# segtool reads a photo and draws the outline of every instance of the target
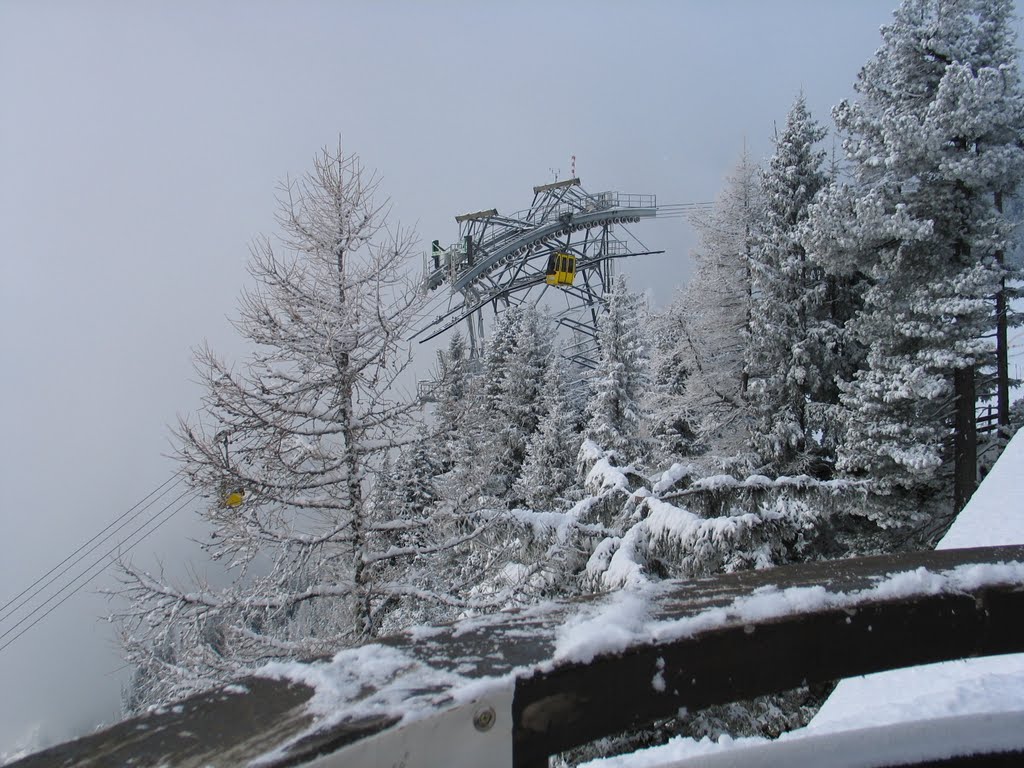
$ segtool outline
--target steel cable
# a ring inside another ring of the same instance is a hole
[[[164,518],[129,545],[129,549],[135,546],[163,525],[195,498],[199,495],[199,491],[187,489],[149,518],[127,536],[96,559],[82,571],[74,576],[68,583],[37,606],[29,613],[0,635],[0,640],[4,639],[73,585],[74,589],[49,608],[45,612],[0,646],[0,653],[35,626],[104,571],[114,560],[107,560],[122,547],[163,514]]]
[[[0,624],[7,619],[93,551],[111,538],[114,534],[140,515],[184,480],[180,471],[175,473],[163,483],[81,545],[62,560],[39,577],[18,594],[0,606]],[[65,567],[61,568],[90,544],[94,545]],[[93,543],[112,528],[115,530],[94,544]],[[35,587],[52,575],[46,583]],[[25,596],[32,588],[37,588],[26,597]]]

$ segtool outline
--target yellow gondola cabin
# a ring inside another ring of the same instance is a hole
[[[573,285],[576,268],[576,256],[571,254],[560,252],[554,252],[549,256],[548,266],[546,272],[546,281],[547,285],[562,286]]]
[[[224,506],[231,508],[238,508],[244,501],[245,494],[243,489],[236,489],[228,493],[224,498]]]

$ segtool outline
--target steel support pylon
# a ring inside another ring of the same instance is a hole
[[[429,292],[447,287],[451,293],[445,312],[429,320],[416,336],[426,342],[465,321],[471,357],[483,357],[486,330],[484,316],[489,306],[495,317],[510,306],[546,304],[555,322],[567,331],[566,356],[579,365],[593,369],[598,363],[598,331],[605,293],[611,289],[614,259],[661,252],[648,250],[623,226],[658,215],[655,195],[608,192],[588,194],[576,178],[534,187],[531,207],[510,215],[500,215],[495,208],[456,216],[460,239],[446,248],[436,240],[424,258],[423,288]],[[549,260],[554,253],[574,257],[575,270],[568,284],[549,285]]]

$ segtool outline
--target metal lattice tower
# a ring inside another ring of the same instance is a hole
[[[589,194],[582,189],[578,178],[536,186],[530,208],[504,217],[494,209],[456,216],[460,238],[455,244],[445,249],[435,240],[432,251],[425,255],[423,285],[427,291],[449,286],[451,293],[447,310],[427,323],[417,335],[426,342],[466,320],[471,357],[482,357],[485,334],[484,313],[489,305],[496,315],[508,307],[526,303],[537,304],[546,299],[558,324],[568,330],[572,338],[566,352],[568,359],[591,369],[597,362],[597,333],[604,294],[611,288],[613,259],[663,252],[648,250],[622,226],[658,215],[655,195],[608,192]],[[552,286],[546,280],[549,260],[554,253],[575,256],[575,274],[571,284]]]

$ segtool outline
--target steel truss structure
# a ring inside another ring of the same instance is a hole
[[[613,192],[587,193],[576,178],[534,187],[531,207],[510,215],[500,215],[495,208],[454,217],[459,225],[459,241],[445,249],[435,240],[431,251],[424,255],[423,289],[431,291],[447,286],[451,293],[446,311],[430,320],[416,335],[423,343],[466,321],[471,358],[483,357],[485,336],[484,313],[489,305],[495,316],[509,307],[548,301],[555,321],[571,334],[565,356],[579,365],[593,369],[597,363],[597,335],[604,296],[611,288],[612,264],[616,259],[664,252],[648,250],[623,226],[658,215],[656,195]],[[556,253],[575,257],[575,275],[570,284],[554,286],[547,281],[549,260]]]

